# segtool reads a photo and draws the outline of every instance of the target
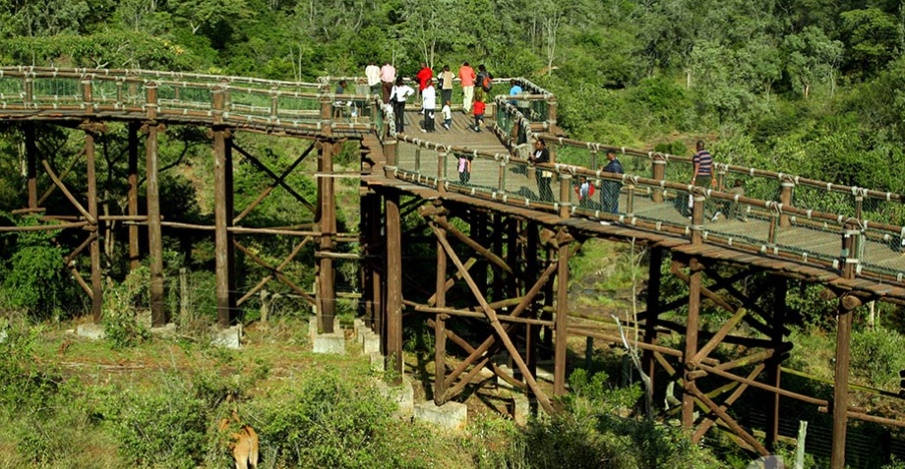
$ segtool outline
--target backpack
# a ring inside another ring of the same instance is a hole
[[[481,86],[484,92],[490,92],[492,88],[492,81],[490,76],[489,73],[483,75],[481,82]]]

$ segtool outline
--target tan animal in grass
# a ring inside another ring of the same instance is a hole
[[[259,442],[257,434],[251,426],[243,424],[236,433],[230,435],[230,445],[236,464],[236,469],[257,469],[258,461]],[[229,428],[230,419],[222,419],[219,424],[219,428],[221,432]],[[240,422],[237,414],[233,411],[232,420],[238,423]]]

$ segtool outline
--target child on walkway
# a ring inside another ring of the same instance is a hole
[[[486,107],[482,97],[477,97],[474,106],[474,125],[473,129],[476,133],[481,131],[481,126],[484,122],[484,115]]]
[[[452,118],[451,109],[450,104],[451,106],[451,100],[446,100],[443,107],[441,111],[444,120],[443,123],[443,127],[447,130],[451,130]]]
[[[466,185],[470,181],[471,165],[471,160],[467,154],[463,153],[458,153],[458,169],[460,181],[461,184]]]

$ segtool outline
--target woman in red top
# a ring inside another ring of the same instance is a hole
[[[418,88],[419,96],[421,96],[424,90],[427,86],[428,81],[432,80],[433,76],[433,70],[427,66],[423,61],[421,64],[421,68],[415,77],[418,82]]]

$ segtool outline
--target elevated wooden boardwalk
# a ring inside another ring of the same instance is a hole
[[[714,426],[723,429],[748,450],[767,455],[780,436],[781,400],[794,399],[833,413],[832,468],[844,468],[845,432],[850,417],[898,427],[905,423],[849,404],[849,351],[854,310],[869,300],[905,303],[904,196],[874,189],[843,186],[762,169],[716,164],[719,180],[744,179],[750,189],[748,198],[688,185],[690,158],[567,139],[557,128],[555,95],[524,79],[517,79],[526,91],[512,106],[510,97],[496,97],[481,133],[472,130],[473,118],[456,111],[452,128],[425,134],[413,104],[405,116],[405,135],[391,133],[374,95],[332,95],[329,80],[301,83],[140,70],[72,70],[14,67],[0,69],[0,120],[21,126],[27,163],[27,206],[14,213],[41,214],[43,226],[0,227],[0,231],[75,230],[85,239],[62,261],[91,300],[93,316],[100,321],[103,292],[100,238],[113,222],[127,221],[131,267],[137,268],[143,251],[150,260],[150,305],[154,324],[163,325],[169,317],[164,304],[163,229],[172,227],[214,233],[218,322],[223,326],[240,321],[241,305],[272,279],[317,307],[318,329],[333,332],[336,300],[334,260],[359,261],[367,324],[382,337],[381,349],[398,379],[403,375],[403,308],[434,328],[436,349],[433,397],[438,405],[460,396],[484,367],[535,398],[546,411],[555,412],[549,389],[537,384],[537,363],[541,353],[554,356],[553,395],[566,393],[568,337],[580,335],[642,350],[641,366],[653,393],[665,393],[664,382],[678,383],[682,391],[682,422],[696,443]],[[589,325],[569,316],[569,258],[590,237],[638,243],[651,247],[645,312],[621,320],[643,332],[638,339],[624,339],[613,325]],[[803,395],[782,388],[783,356],[794,344],[787,342],[786,297],[788,277],[825,285],[824,300],[835,302],[837,326],[833,400]],[[167,123],[209,128],[214,160],[214,224],[198,225],[166,220],[159,193],[158,135]],[[111,120],[128,123],[128,211],[117,215],[100,214],[95,163],[96,141]],[[85,186],[72,190],[37,151],[35,121],[80,129],[84,136]],[[338,233],[334,179],[333,159],[341,143],[352,140],[361,142],[361,224],[357,232]],[[436,254],[436,280],[404,277],[402,216],[418,210]],[[301,227],[242,227],[243,218],[277,187],[287,191],[317,222]],[[233,132],[252,132],[308,139],[311,145],[286,168],[271,168],[232,139]],[[232,180],[234,149],[274,181],[236,216]],[[768,392],[766,438],[756,438],[726,410],[752,386]],[[300,240],[278,266],[270,264],[234,237],[238,234],[291,237]],[[313,240],[318,289],[313,296],[282,271]],[[284,181],[308,155],[317,153],[317,202],[307,200]],[[582,152],[584,165],[553,163],[536,167],[525,160],[527,142],[542,138],[553,153]],[[77,215],[46,213],[38,188],[38,167],[45,168],[51,189],[63,192]],[[237,299],[235,249],[270,274]],[[663,305],[660,288],[665,270],[689,287],[687,296]],[[704,300],[730,316],[714,331],[700,326]],[[605,174],[598,167],[606,150],[616,151],[630,175]],[[139,211],[139,133],[144,133],[146,210]],[[748,292],[735,284],[764,271],[772,276],[767,291]],[[605,213],[600,188],[620,184],[618,213]],[[539,171],[552,172],[552,200],[542,200],[536,179]],[[598,188],[598,195],[582,202],[573,188],[582,177]],[[707,203],[726,212],[740,210],[748,219],[708,219]],[[685,336],[684,350],[658,344],[659,335],[676,332]],[[461,182],[456,171],[459,157],[472,159],[471,180]],[[90,282],[84,279],[75,260],[85,250],[90,254]],[[506,353],[520,374],[505,371],[492,360],[497,353]],[[736,355],[720,360],[712,353],[722,343],[733,345]],[[459,336],[447,321],[467,321],[469,337]],[[680,309],[685,323],[662,317],[663,312]],[[447,340],[462,350],[448,365]],[[357,253],[336,249],[345,241],[361,244]],[[147,249],[140,249],[139,226],[147,232]],[[716,267],[732,263],[736,272],[729,276]],[[665,254],[671,256],[671,269],[662,269]],[[885,399],[896,396],[890,391],[874,390]]]

